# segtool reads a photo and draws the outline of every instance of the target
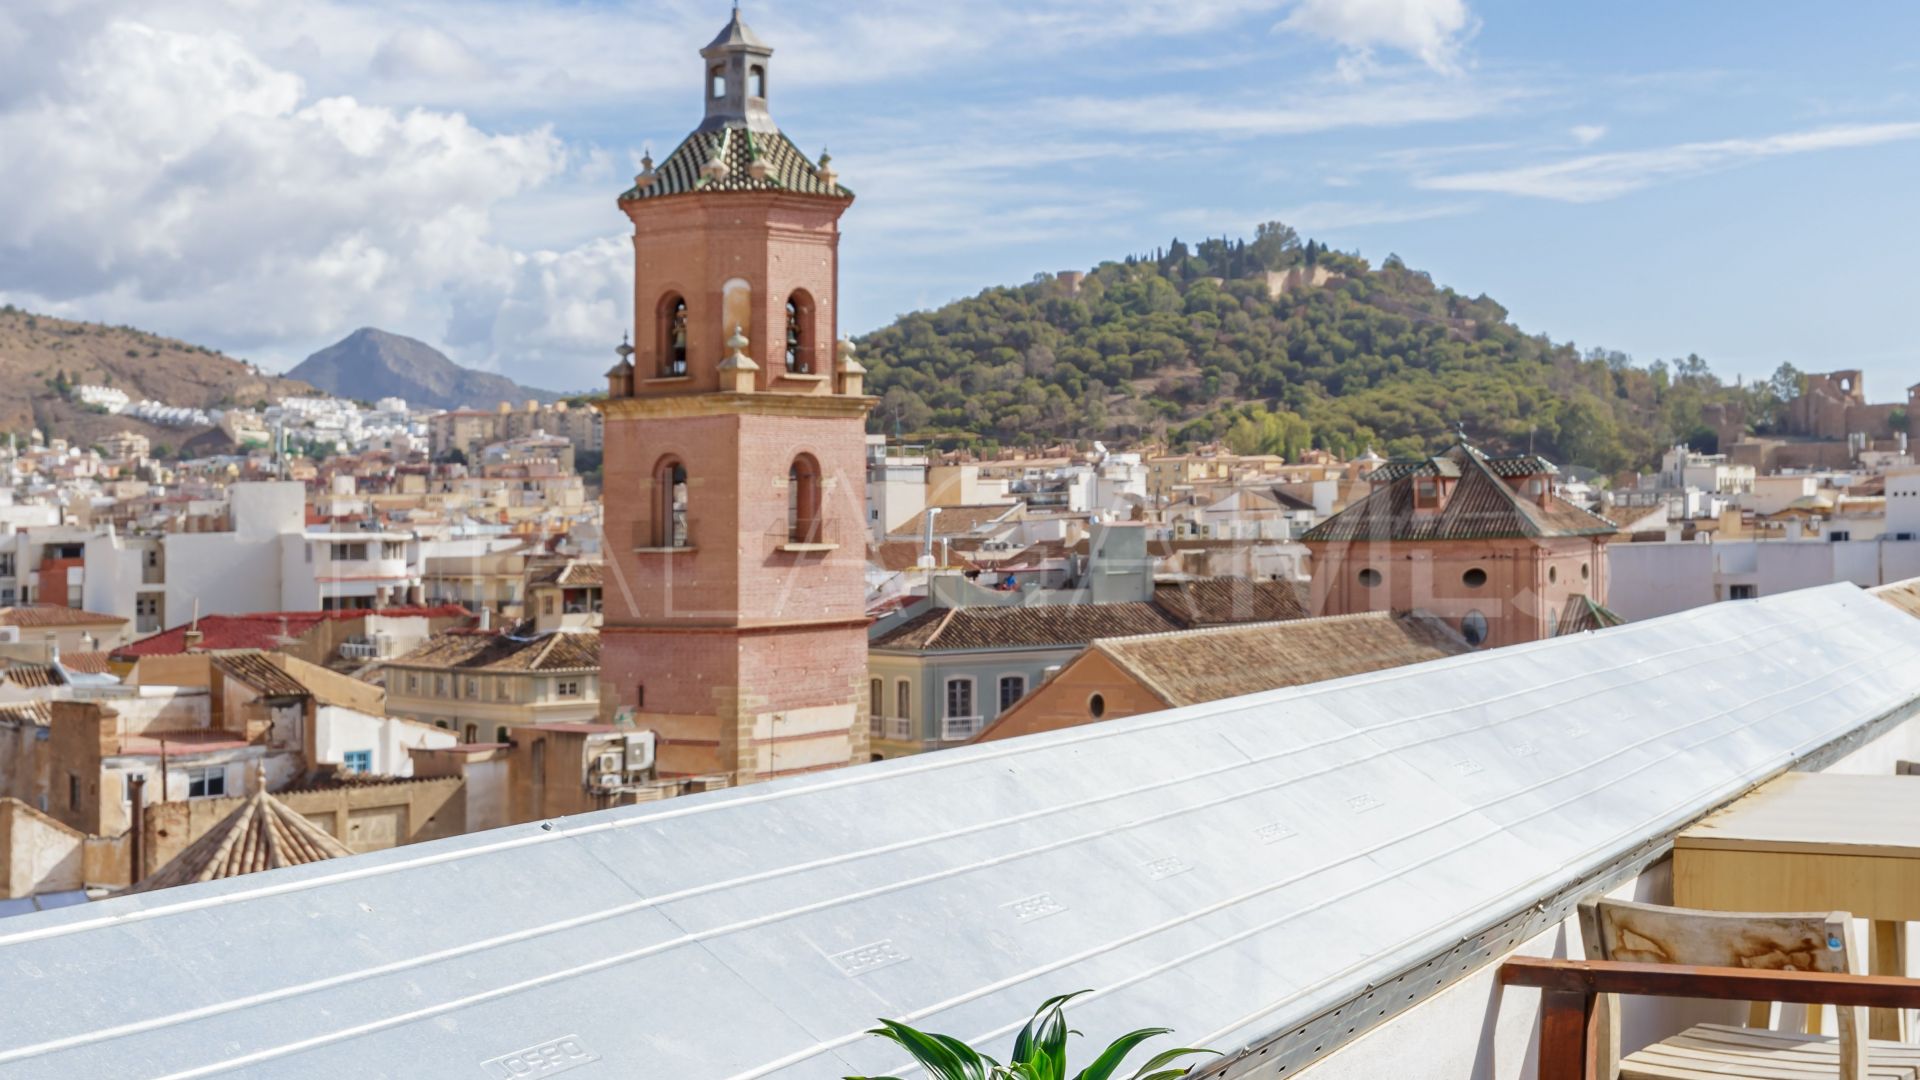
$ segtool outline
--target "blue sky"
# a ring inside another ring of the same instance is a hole
[[[1378,261],[1391,251],[1465,293],[1490,293],[1528,330],[1649,359],[1699,352],[1724,374],[1862,367],[1878,400],[1920,379],[1906,324],[1920,218],[1910,208],[1920,164],[1920,8],[1902,4],[1525,4],[1484,0],[1107,0],[850,5],[773,0],[745,5],[745,17],[773,47],[772,112],[810,153],[826,145],[859,199],[844,221],[841,328],[855,333],[980,289],[1205,235],[1246,235],[1268,218]],[[0,186],[13,204],[0,220],[0,296],[37,309],[150,327],[283,367],[363,324],[417,335],[465,362],[561,389],[593,384],[629,317],[630,255],[613,201],[646,144],[662,155],[698,120],[701,46],[727,17],[724,3],[549,4],[422,0],[403,3],[75,0],[51,10],[0,8]]]

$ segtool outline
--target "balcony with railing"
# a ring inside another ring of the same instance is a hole
[[[953,742],[965,741],[976,735],[983,726],[983,718],[975,714],[965,716],[947,716],[942,719],[941,735],[942,741]]]
[[[346,658],[360,660],[380,659],[384,653],[381,643],[363,638],[349,638],[341,643],[339,647],[340,654]]]

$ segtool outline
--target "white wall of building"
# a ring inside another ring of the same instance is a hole
[[[280,553],[278,536],[245,537],[237,533],[172,533],[163,538],[166,572],[165,608],[170,622],[177,625],[190,619],[196,610],[201,614],[234,614],[291,609],[282,603]]]
[[[1862,540],[1835,542],[1817,538],[1802,540],[1736,540],[1713,542],[1610,543],[1607,606],[1632,622],[1737,597],[1735,592],[1750,589],[1753,598],[1846,581],[1866,588],[1920,575],[1920,541]]]
[[[305,528],[305,486],[296,481],[237,482],[227,490],[234,532],[239,537],[250,540],[266,540],[287,532],[298,533]]]
[[[1897,537],[1904,533],[1920,539],[1920,467],[1910,467],[1887,472],[1885,479],[1885,531],[1888,536]]]
[[[145,550],[140,544],[129,545],[121,538],[109,532],[90,538],[84,547],[85,575],[82,587],[81,606],[87,610],[127,618],[131,627],[136,617],[136,596],[143,579]]]
[[[412,776],[413,766],[409,748],[443,749],[457,744],[455,732],[391,716],[372,716],[341,706],[325,705],[316,710],[315,755],[318,763],[342,764],[347,751],[371,751],[371,774],[389,776]]]

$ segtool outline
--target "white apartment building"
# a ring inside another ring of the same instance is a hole
[[[151,633],[200,615],[279,611],[354,609],[408,605],[419,600],[418,543],[410,532],[312,532],[305,525],[305,487],[296,481],[237,483],[228,488],[228,530],[215,532],[182,532],[153,536],[122,536],[108,529],[79,538],[84,557],[83,606],[91,610],[134,619],[136,633]]]
[[[1734,496],[1752,493],[1756,478],[1754,466],[1730,464],[1725,454],[1706,455],[1694,452],[1684,445],[1677,445],[1668,450],[1662,457],[1661,486],[1671,488],[1692,488],[1721,495]]]
[[[867,436],[867,472],[866,495],[869,531],[875,543],[883,542],[886,536],[921,513],[927,505],[929,460],[923,447],[889,446],[884,435]]]
[[[1884,536],[1895,541],[1920,540],[1920,466],[1908,466],[1886,472],[1885,477],[1885,501]]]
[[[1844,581],[1868,588],[1920,575],[1920,539],[1896,540],[1891,526],[1881,538],[1834,540],[1828,538],[1681,542],[1617,543],[1608,545],[1608,606],[1632,622],[1728,600],[1754,599]],[[1920,525],[1913,525],[1907,535],[1920,535]],[[1920,504],[1920,493],[1911,500]]]

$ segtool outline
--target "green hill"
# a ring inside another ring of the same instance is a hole
[[[1785,365],[1772,381],[1743,386],[1724,384],[1697,355],[1640,366],[1621,353],[1576,348],[1522,332],[1492,298],[1462,296],[1390,255],[1377,269],[1356,254],[1331,251],[1271,222],[1251,242],[1216,239],[1101,264],[1076,284],[1069,275],[1040,275],[1026,285],[994,288],[936,310],[910,314],[859,341],[870,392],[883,397],[872,428],[941,445],[1014,445],[1102,439],[1125,444],[1154,438],[1183,446],[1221,438],[1239,451],[1296,454],[1312,445],[1348,455],[1372,446],[1392,457],[1440,448],[1458,425],[1476,442],[1498,449],[1535,449],[1559,461],[1605,470],[1649,466],[1675,440],[1710,449],[1714,438],[1702,415],[1709,405],[1738,403],[1762,433],[1781,419],[1783,395],[1796,391],[1798,373]],[[1297,280],[1319,268],[1335,276],[1318,286]],[[1295,287],[1273,288],[1273,278],[1297,269]]]

